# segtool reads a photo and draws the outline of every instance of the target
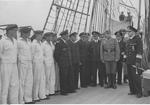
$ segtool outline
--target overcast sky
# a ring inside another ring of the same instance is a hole
[[[32,28],[38,29],[42,29],[43,27],[48,13],[52,0],[0,0],[0,24],[8,24],[15,23],[19,25],[19,26],[26,25],[30,25],[34,27]],[[134,6],[138,7],[138,0],[130,0],[133,1]],[[142,14],[144,14],[144,7],[142,10]],[[141,0],[143,1],[145,0]],[[143,8],[143,5],[142,6]]]

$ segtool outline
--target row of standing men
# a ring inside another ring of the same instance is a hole
[[[0,103],[3,104],[20,104],[27,103],[31,104],[41,100],[49,99],[50,95],[56,94],[55,93],[55,74],[55,63],[53,55],[55,47],[52,41],[56,35],[56,34],[49,32],[45,33],[44,35],[45,41],[44,39],[42,43],[43,35],[43,31],[38,30],[33,32],[35,33],[34,34],[32,38],[32,43],[29,38],[31,34],[31,30],[32,28],[27,26],[19,28],[16,24],[11,24],[13,25],[6,25],[6,35],[4,35],[0,41]],[[20,35],[19,39],[18,37],[17,39],[17,33],[19,29]]]
[[[99,76],[99,84],[101,87],[117,89],[116,80],[116,73],[118,76],[117,81],[118,85],[122,83],[122,72],[123,64],[125,64],[127,69],[127,75],[125,75],[124,74],[125,80],[127,76],[129,80],[129,91],[130,89],[129,95],[136,95],[139,99],[142,95],[141,78],[141,72],[138,68],[138,74],[137,71],[134,67],[135,65],[137,68],[141,66],[141,62],[143,50],[143,46],[141,37],[137,30],[134,27],[130,26],[126,28],[129,29],[125,32],[127,33],[128,37],[125,41],[121,32],[117,32],[116,35],[117,38],[113,38],[111,33],[110,31],[106,31],[103,35],[98,32],[94,31],[92,33],[92,37],[90,41],[89,42],[90,34],[88,33],[83,33],[85,32],[79,34],[81,40],[77,41],[77,33],[75,32],[71,34],[70,35],[68,40],[68,32],[67,30],[61,33],[61,38],[57,40],[57,42],[55,48],[54,57],[60,69],[60,85],[61,93],[62,95],[66,95],[71,92],[76,92],[74,91],[78,88],[78,84],[79,74],[80,72],[80,86],[84,88],[86,88],[89,86],[96,86],[97,84],[97,71]]]
[[[0,92],[1,96],[0,98],[0,102],[5,104],[8,103],[31,103],[36,102],[40,100],[47,99],[52,95],[55,94],[55,88],[56,82],[60,81],[60,95],[66,95],[69,93],[74,93],[78,87],[79,72],[80,74],[80,86],[84,88],[88,87],[89,85],[96,86],[97,84],[97,69],[99,73],[99,84],[103,87],[105,83],[107,88],[116,88],[115,75],[116,77],[116,65],[120,58],[120,50],[118,42],[116,39],[110,37],[110,32],[108,31],[105,33],[106,37],[100,40],[101,36],[98,32],[92,32],[93,37],[89,43],[89,33],[80,33],[80,39],[81,40],[77,41],[77,33],[73,33],[68,36],[68,30],[64,31],[60,34],[61,37],[57,39],[56,34],[49,32],[45,33],[43,38],[43,31],[34,31],[33,37],[31,38],[32,42],[29,40],[31,29],[30,27],[23,27],[19,30],[21,34],[20,38],[16,39],[18,27],[17,25],[10,25],[6,27],[6,36],[3,37],[0,42],[0,56],[1,60],[0,65],[0,76],[1,74],[0,83],[0,87],[1,91]],[[56,73],[57,68],[59,68],[59,73]],[[129,84],[130,86],[130,79]]]

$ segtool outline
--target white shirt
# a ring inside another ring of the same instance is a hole
[[[31,45],[31,43],[28,39],[26,42],[23,38],[19,38],[21,39],[18,39],[18,56],[19,60],[23,60],[30,61],[32,60]]]
[[[98,40],[94,40],[95,43],[98,43]]]
[[[43,63],[43,53],[42,44],[37,41],[38,40],[33,40],[32,45],[32,57],[33,61],[42,61]]]
[[[17,63],[17,41],[14,37],[12,42],[11,39],[7,37],[3,37],[0,42],[0,56],[1,62],[6,63]]]
[[[129,39],[133,39],[135,35],[135,34],[130,37],[129,38]]]
[[[61,38],[65,44],[66,43],[67,43],[65,39]]]

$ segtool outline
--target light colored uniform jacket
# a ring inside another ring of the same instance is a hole
[[[21,104],[25,102],[32,102],[32,94],[33,82],[33,78],[32,63],[32,58],[31,47],[31,43],[28,39],[27,43],[23,38],[20,38],[18,41],[18,62],[19,78],[20,82],[19,97],[19,103]]]
[[[12,39],[14,40],[12,41],[7,37],[3,37],[0,42],[0,61],[1,59],[0,66],[0,87],[1,85],[0,90],[1,88],[0,95],[0,104],[18,104],[18,100],[19,84],[18,74],[17,63],[17,43],[16,39]]]
[[[33,54],[32,58],[33,62],[32,60],[33,66],[33,99],[36,100],[42,99],[46,98],[45,87],[46,89],[45,85],[46,86],[45,74],[44,65],[44,58],[43,53],[42,44],[37,41],[38,40],[33,40],[32,45],[32,56]]]
[[[55,48],[52,42],[48,43],[47,41],[44,41],[42,45],[43,49],[44,57],[44,65],[46,77],[46,95],[53,94],[55,93],[55,71],[54,56],[54,50]]]

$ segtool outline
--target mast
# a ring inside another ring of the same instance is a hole
[[[140,30],[140,26],[141,14],[141,0],[139,0],[139,8],[138,21],[138,28],[136,29]]]
[[[48,20],[50,16],[50,14],[52,10],[54,2],[54,0],[53,0],[49,10],[48,17],[47,15],[46,21],[44,25],[43,30],[44,31],[48,22]]]
[[[90,34],[93,28],[93,21],[95,13],[95,11],[97,0],[93,0],[93,3],[92,10],[90,23],[90,24],[89,30]]]
[[[112,4],[113,0],[111,0],[110,8],[110,12],[109,21],[109,31],[111,27],[111,21],[112,9]]]

